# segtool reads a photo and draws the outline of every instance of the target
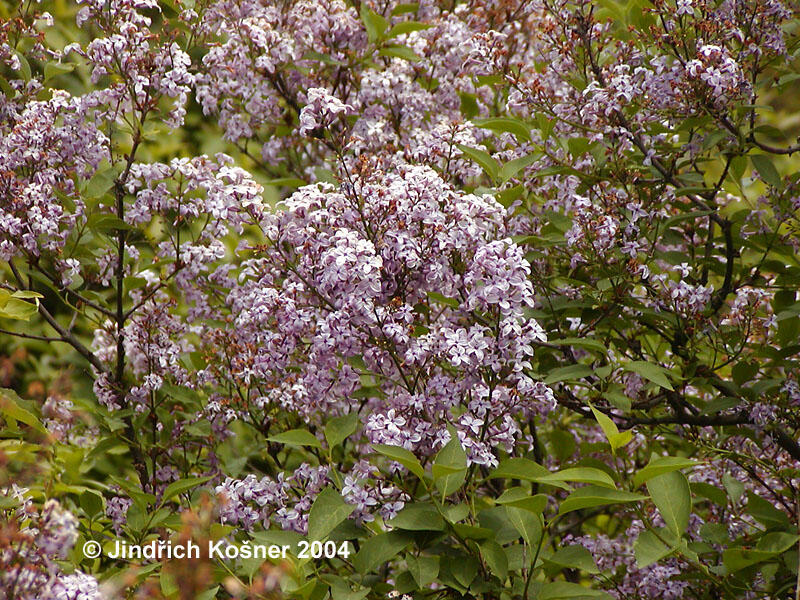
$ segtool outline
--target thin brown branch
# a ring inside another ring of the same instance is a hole
[[[22,333],[4,329],[0,329],[0,334],[3,334],[22,338],[27,339],[50,342],[66,342],[61,338],[51,337]]]
[[[104,373],[108,371],[107,367],[75,336],[58,323],[40,301],[39,306],[39,312],[43,317],[60,336],[60,340],[69,344],[80,354],[96,368],[99,372]],[[25,283],[20,273],[12,261],[9,261],[9,265],[21,289],[31,290]]]

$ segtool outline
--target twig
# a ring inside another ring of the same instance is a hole
[[[66,342],[62,338],[48,337],[22,333],[3,329],[0,329],[0,334],[4,334],[18,337],[27,339],[43,341],[52,342]]]
[[[108,368],[82,343],[75,336],[60,325],[44,306],[42,303],[39,303],[39,312],[60,336],[60,341],[68,343],[94,366],[99,372],[104,373],[108,372]],[[20,287],[26,290],[31,290],[25,283],[20,273],[11,260],[8,263]]]

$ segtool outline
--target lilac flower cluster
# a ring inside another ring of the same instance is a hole
[[[724,48],[713,45],[703,45],[697,49],[697,58],[688,62],[685,67],[686,76],[689,81],[699,80],[706,86],[714,104],[718,107],[724,106],[732,100],[747,94],[749,90],[749,85],[740,65],[736,62]]]
[[[190,376],[180,357],[194,349],[191,337],[198,332],[180,313],[175,299],[164,289],[167,281],[183,292],[186,300],[193,303],[190,313],[193,319],[213,315],[205,297],[196,290],[200,282],[214,283],[218,274],[215,264],[228,254],[222,239],[231,232],[241,232],[244,224],[258,218],[262,211],[262,188],[241,168],[232,166],[230,157],[219,154],[213,160],[205,156],[188,159],[175,159],[170,163],[132,163],[127,188],[135,199],[124,217],[133,225],[149,224],[168,217],[175,228],[170,239],[153,248],[157,258],[170,266],[159,269],[139,261],[139,251],[134,247],[126,247],[126,273],[134,274],[144,281],[144,285],[131,291],[131,299],[139,308],[127,322],[123,330],[125,354],[136,380],[124,398],[120,398],[108,373],[98,373],[93,389],[101,403],[112,411],[128,405],[140,413],[146,411],[165,381],[181,385],[191,385]],[[117,357],[117,330],[115,321],[107,320],[102,328],[95,329],[92,349],[105,364],[114,365]],[[185,221],[202,221],[202,225],[191,238],[180,240],[178,229]],[[109,255],[108,277],[112,277],[114,256]]]
[[[340,0],[306,1],[292,3],[285,11],[257,2],[234,3],[226,1],[213,2],[204,14],[198,29],[205,34],[222,35],[224,42],[208,51],[197,79],[197,94],[206,114],[218,114],[227,138],[233,141],[251,140],[261,143],[261,157],[268,163],[286,162],[286,149],[295,145],[295,138],[269,135],[294,111],[299,119],[299,135],[321,134],[320,129],[338,115],[353,114],[355,121],[349,131],[353,151],[379,153],[395,149],[408,158],[477,175],[475,165],[460,158],[455,144],[486,135],[464,121],[460,111],[460,93],[476,94],[485,108],[491,101],[491,91],[488,85],[476,85],[475,76],[485,74],[492,64],[489,58],[502,53],[504,35],[497,32],[483,32],[478,24],[469,25],[464,5],[449,13],[431,3],[419,8],[419,15],[427,20],[427,27],[399,35],[397,40],[423,59],[418,63],[395,57],[356,72],[345,67],[349,61],[377,56],[355,9]],[[330,150],[311,143],[294,149],[319,164],[330,159]],[[297,176],[314,178],[313,169],[291,164]],[[437,86],[427,85],[423,80],[429,73],[436,73]],[[465,133],[450,135],[454,127]],[[319,58],[321,49],[327,55],[325,61]],[[391,20],[402,23],[403,16]]]
[[[122,527],[127,521],[127,514],[128,510],[133,504],[132,500],[123,496],[116,496],[106,501],[106,515],[111,519],[112,525],[118,536],[121,533]]]
[[[337,98],[329,94],[325,88],[310,88],[306,95],[306,103],[299,115],[300,126],[299,131],[300,135],[306,135],[310,132],[330,125],[334,119],[341,115],[346,115],[348,111],[352,111],[352,107],[343,103]]]
[[[642,521],[634,520],[623,536],[614,539],[603,534],[594,536],[566,537],[563,543],[577,543],[590,551],[599,569],[612,574],[611,585],[607,590],[613,597],[621,599],[632,597],[656,597],[668,600],[679,600],[686,594],[689,583],[679,577],[685,568],[678,559],[671,559],[642,568],[637,567],[633,549],[633,542],[644,529]]]
[[[103,597],[99,587],[98,582],[93,576],[78,571],[68,575],[63,575],[54,581],[49,591],[49,595],[45,596],[48,600],[98,600]]]
[[[228,478],[221,484],[216,487],[216,493],[221,497],[220,516],[222,522],[237,525],[250,531],[256,523],[268,528],[270,522],[276,522],[281,528],[305,533],[308,525],[308,512],[316,495],[330,483],[328,467],[316,467],[303,463],[288,476],[281,472],[274,480],[268,477],[260,479],[251,474],[240,480]]]
[[[315,89],[314,80],[289,66],[310,66],[318,64],[306,56],[321,50],[329,54],[334,61],[346,61],[349,53],[364,47],[366,38],[355,10],[339,0],[293,2],[285,12],[278,7],[251,0],[240,2],[224,0],[210,4],[198,28],[202,33],[225,36],[224,42],[209,52],[203,59],[204,71],[198,78],[197,89],[198,98],[206,113],[217,112],[227,138],[233,141],[254,137],[257,131],[267,123],[278,122],[282,119],[285,102],[300,107],[300,90]],[[266,147],[263,151],[266,159],[269,151]]]
[[[102,596],[96,578],[78,571],[68,574],[62,571],[57,561],[65,559],[78,537],[78,520],[55,500],[47,500],[38,512],[27,495],[28,490],[15,486],[10,490],[0,491],[0,495],[14,499],[22,505],[11,514],[9,509],[4,509],[2,545],[0,545],[0,600],[101,600]]]
[[[356,507],[350,517],[360,524],[374,521],[377,513],[383,520],[390,520],[401,510],[410,498],[395,486],[385,481],[383,476],[378,469],[365,460],[359,460],[348,473],[344,475],[342,494],[346,502]]]
[[[76,19],[79,25],[87,21],[102,23],[106,37],[96,37],[85,47],[75,44],[70,45],[64,52],[73,51],[85,59],[92,67],[91,82],[98,83],[103,76],[114,74],[120,79],[105,89],[96,90],[90,96],[98,109],[97,114],[112,122],[131,112],[145,113],[156,108],[158,98],[173,98],[172,108],[165,115],[164,122],[172,127],[181,126],[185,115],[185,105],[194,82],[194,75],[190,72],[191,60],[187,53],[176,43],[157,45],[151,32],[152,19],[143,11],[161,11],[156,0],[115,0],[110,3],[99,0],[78,0],[83,5]]]
[[[6,113],[0,124],[0,165],[3,201],[0,205],[0,258],[6,261],[20,254],[34,257],[59,250],[84,213],[84,203],[79,197],[71,172],[76,171],[88,178],[108,155],[106,138],[87,117],[87,103],[85,99],[72,97],[67,92],[55,91],[49,100],[33,100],[22,106],[6,104]],[[74,205],[73,211],[66,210],[58,195],[69,197]]]
[[[338,191],[326,185],[304,187],[285,201],[285,208],[259,222],[272,243],[245,263],[240,283],[231,290],[227,303],[237,328],[226,332],[230,343],[241,349],[232,376],[271,391],[251,399],[261,409],[276,404],[313,422],[325,414],[358,410],[360,378],[374,379],[374,395],[366,401],[370,414],[365,431],[369,441],[401,445],[421,453],[433,453],[448,437],[445,427],[463,407],[461,432],[471,460],[485,464],[497,463],[491,448],[512,445],[519,431],[511,416],[548,414],[555,401],[547,387],[530,378],[528,358],[546,335],[534,321],[523,318],[523,310],[532,304],[533,291],[528,277],[529,269],[519,248],[504,236],[503,209],[490,198],[458,194],[428,168],[402,165],[359,178]],[[352,362],[363,357],[363,365]]]
[[[227,479],[215,489],[221,501],[219,510],[221,521],[250,530],[257,524],[267,528],[272,521],[284,529],[306,533],[308,524],[308,513],[316,497],[322,489],[332,484],[328,466],[315,467],[304,463],[290,475],[280,474],[274,479],[266,477],[259,480],[253,475],[248,475],[243,479]],[[387,520],[396,515],[403,507],[408,497],[394,486],[383,481],[380,472],[365,460],[356,463],[351,470],[343,475],[342,494],[346,502],[355,506],[350,518],[359,523],[374,521],[376,513]]]

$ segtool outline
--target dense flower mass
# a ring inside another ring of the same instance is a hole
[[[502,206],[490,197],[457,193],[429,167],[363,165],[363,172],[336,189],[326,183],[302,188],[258,224],[269,242],[242,263],[242,270],[225,302],[235,328],[213,329],[201,337],[215,342],[224,337],[220,351],[238,350],[231,364],[221,355],[210,363],[229,367],[203,371],[204,383],[218,386],[233,376],[254,391],[238,408],[247,420],[255,409],[265,415],[279,406],[315,424],[321,417],[367,410],[366,433],[370,441],[401,446],[423,455],[432,453],[450,438],[445,425],[455,422],[471,463],[497,466],[494,446],[513,447],[521,432],[512,417],[546,415],[555,405],[552,391],[526,373],[534,345],[547,337],[534,320],[524,318],[526,308],[533,304],[533,289],[522,251],[506,235]],[[364,376],[374,381],[374,396],[366,398],[359,392]]]
[[[264,0],[44,0],[3,9],[0,34],[0,490],[0,600],[95,600],[101,597],[314,599],[441,598],[785,598],[797,585],[797,523],[800,482],[800,265],[800,217],[796,125],[798,8],[780,0],[497,0],[438,1]],[[79,553],[83,541],[120,539],[153,547],[194,538],[231,545],[321,543],[277,566],[215,557],[140,565]]]

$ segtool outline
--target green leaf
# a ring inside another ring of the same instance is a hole
[[[332,449],[342,443],[348,437],[356,431],[359,421],[358,413],[353,412],[346,415],[331,419],[325,426],[324,432],[329,448]]]
[[[583,174],[571,167],[565,166],[561,166],[556,166],[548,167],[536,172],[536,177],[541,177],[559,175],[568,174],[578,176]]]
[[[498,504],[518,507],[536,513],[543,513],[546,507],[548,497],[542,494],[531,495],[529,491],[521,487],[515,487],[504,491],[502,495],[494,501]]]
[[[509,519],[507,513],[506,506],[495,506],[480,511],[477,516],[480,527],[488,529],[494,532],[494,536],[488,539],[493,539],[498,543],[502,545],[515,541],[519,538],[519,534],[514,526]]]
[[[47,431],[36,416],[22,406],[23,402],[16,392],[10,389],[4,388],[0,388],[0,412],[6,420],[10,420],[23,423],[45,435]]]
[[[444,530],[445,524],[441,515],[432,504],[424,503],[416,503],[414,504],[407,504],[388,524],[397,529],[417,531],[439,531]]]
[[[323,579],[330,584],[331,600],[361,600],[369,594],[370,588],[362,588],[352,591],[350,582],[342,578],[330,576],[324,576]]]
[[[584,137],[570,137],[567,141],[567,146],[569,151],[573,158],[580,158],[589,151],[590,143],[588,139]]]
[[[627,396],[621,393],[611,390],[602,393],[602,397],[608,401],[613,406],[624,413],[622,414],[629,412],[631,408],[631,399]]]
[[[15,53],[19,61],[20,66],[19,71],[25,81],[30,81],[32,77],[32,73],[30,65],[25,55],[21,52],[17,51]]]
[[[25,299],[40,299],[44,297],[43,295],[37,292],[32,291],[28,290],[17,290],[11,294],[11,297]]]
[[[355,506],[345,502],[340,493],[332,488],[325,488],[318,495],[311,507],[308,520],[308,536],[310,540],[325,540],[330,533],[353,512]]]
[[[760,364],[754,361],[753,362],[742,360],[734,365],[731,371],[731,374],[735,383],[740,386],[744,385],[752,381],[760,369]]]
[[[615,483],[608,473],[599,469],[591,467],[574,467],[536,478],[535,481],[540,483],[563,482],[573,482],[588,483],[611,488],[616,488]]]
[[[730,538],[727,525],[720,523],[704,523],[701,527],[699,531],[703,541],[721,545],[729,545],[730,541]]]
[[[372,444],[373,449],[380,454],[406,467],[412,473],[420,479],[424,479],[425,473],[423,468],[419,461],[413,453],[401,447],[381,444]]]
[[[8,81],[5,77],[0,76],[0,89],[7,98],[12,98],[16,95],[16,91],[11,86]]]
[[[185,388],[180,386],[168,384],[164,383],[160,390],[174,400],[184,403],[187,406],[197,406],[199,397],[197,391]]]
[[[638,374],[642,377],[670,391],[675,391],[666,375],[669,371],[660,366],[644,361],[632,361],[624,366],[625,370]]]
[[[87,490],[80,495],[80,505],[86,515],[91,518],[103,513],[103,497],[97,492]]]
[[[590,403],[590,407],[597,421],[607,438],[611,447],[614,452],[628,443],[632,438],[632,431],[619,432],[618,428],[611,418],[596,409]]]
[[[311,50],[304,53],[301,60],[313,60],[321,62],[328,65],[343,67],[347,65],[347,63],[336,59],[326,54]],[[294,178],[288,177],[286,178],[278,178],[267,183],[270,185],[277,185],[273,182],[283,179],[299,181],[304,181]],[[300,183],[300,185],[304,185],[304,183]],[[292,187],[298,187],[297,185]]]
[[[617,434],[609,439],[609,442],[611,446],[613,451],[625,446],[630,442],[633,436],[633,432],[630,430],[628,430]]]
[[[205,591],[197,595],[195,600],[212,600],[217,597],[217,593],[221,587],[218,585]]]
[[[448,496],[460,488],[466,479],[467,467],[467,456],[454,430],[450,428],[451,439],[436,455],[432,469],[434,482],[437,488],[444,497]]]
[[[533,547],[538,544],[543,532],[542,521],[541,516],[524,509],[512,506],[506,506],[506,511],[507,517],[529,547]]]
[[[735,157],[731,160],[730,167],[730,173],[732,177],[734,182],[739,183],[743,176],[747,166],[747,157],[739,155]]]
[[[364,24],[370,42],[374,43],[381,39],[384,39],[388,24],[387,20],[382,16],[376,13],[370,9],[366,2],[362,2],[360,12],[361,19]]]
[[[546,563],[550,563],[563,568],[579,569],[588,573],[598,573],[599,571],[591,554],[586,548],[578,544],[562,547],[551,556],[544,559]]]
[[[302,429],[293,429],[268,437],[266,440],[287,445],[300,446],[306,446],[318,448],[322,447],[320,441],[313,434],[306,430]]]
[[[368,539],[362,543],[359,551],[353,559],[353,565],[359,573],[366,573],[384,564],[393,558],[408,545],[412,538],[408,533],[397,531],[392,531],[387,533],[382,533]]]
[[[172,575],[169,571],[162,570],[159,576],[160,589],[163,595],[168,598],[177,595],[180,589],[178,584]]]
[[[524,185],[518,185],[496,193],[495,198],[504,208],[508,209],[514,201],[521,197],[525,190]],[[530,236],[522,236],[526,238]]]
[[[416,557],[410,554],[406,558],[409,571],[417,584],[420,588],[424,588],[434,581],[439,574],[440,560],[438,556],[422,556]]]
[[[698,464],[698,461],[684,458],[667,456],[657,457],[653,456],[647,465],[636,473],[633,481],[636,488],[654,477],[677,470],[692,467]]]
[[[138,505],[143,510],[150,504],[155,504],[156,500],[154,495],[143,492],[141,486],[115,476],[110,476],[109,479],[115,484],[124,490],[134,503],[134,506]]]
[[[572,434],[562,429],[554,429],[548,433],[549,445],[554,456],[561,463],[565,463],[569,461],[574,454],[577,445],[575,439]]]
[[[555,119],[550,118],[548,115],[541,113],[536,113],[537,128],[540,132],[541,136],[543,142],[546,142],[552,133],[555,123]]]
[[[401,35],[404,35],[416,31],[420,31],[428,29],[432,27],[432,25],[415,21],[403,21],[392,26],[387,35],[388,39]]]
[[[736,408],[740,403],[739,399],[731,397],[717,397],[705,404],[700,412],[701,415],[713,415],[729,409]]]
[[[594,339],[588,338],[583,338],[567,337],[569,338],[547,340],[551,343],[557,345],[567,345],[574,346],[598,352],[601,354],[605,355],[609,347]]]
[[[498,179],[498,175],[500,167],[497,161],[489,154],[486,151],[466,146],[462,144],[456,144],[456,147],[460,149],[464,154],[464,155],[478,163],[482,167],[484,171],[493,181]]]
[[[298,545],[301,540],[307,539],[306,537],[296,532],[287,530],[267,530],[265,531],[253,532],[249,534],[252,539],[258,543],[264,545],[277,545],[282,546],[287,545],[291,547],[291,552],[298,553]]]
[[[130,230],[133,228],[124,221],[120,219],[115,215],[102,213],[94,213],[87,219],[87,227],[92,231],[101,233],[105,233]]]
[[[551,474],[546,468],[529,459],[518,457],[502,460],[497,468],[489,474],[488,478],[519,479],[529,481],[534,481],[539,477]],[[558,484],[555,486],[564,489],[569,489],[569,487]]]
[[[292,592],[292,596],[299,598],[302,600],[323,600],[326,596],[330,587],[320,579],[312,579]]]
[[[76,65],[73,63],[65,63],[49,62],[45,64],[43,73],[44,77],[44,82],[47,82],[54,77],[63,74],[69,73],[73,71]]]
[[[765,154],[756,154],[754,155],[750,155],[751,162],[763,180],[770,185],[779,189],[782,185],[782,181],[780,176],[772,161],[771,157]]]
[[[747,491],[747,499],[746,512],[753,516],[755,519],[768,528],[776,528],[780,530],[787,530],[795,527],[791,524],[787,515],[765,499],[749,491]]]
[[[469,119],[474,117],[479,113],[479,109],[475,95],[464,92],[459,92],[460,102],[460,111],[465,118]]]
[[[104,196],[114,184],[116,177],[116,171],[107,165],[104,167],[99,168],[85,185],[83,192],[86,198],[95,199],[100,198]],[[92,218],[97,218],[93,215],[90,219],[90,225]]]
[[[774,552],[767,552],[758,550],[738,548],[730,548],[723,551],[722,556],[723,563],[729,573],[733,573],[740,570],[759,563],[770,560],[776,556]]]
[[[764,535],[757,543],[756,549],[760,551],[771,552],[778,554],[785,552],[795,546],[800,538],[797,534],[792,534],[784,532],[771,532]]]
[[[522,121],[518,119],[507,117],[490,117],[492,118],[473,119],[473,123],[479,127],[491,130],[497,133],[510,133],[514,135],[519,142],[531,141],[530,128]]]
[[[482,556],[486,564],[494,575],[498,577],[501,581],[505,580],[508,570],[508,559],[504,548],[499,544],[492,540],[487,540],[480,544],[479,549]]]
[[[642,531],[639,535],[637,539],[634,543],[634,557],[639,568],[644,568],[662,559],[672,553],[673,549],[664,544],[652,531]]]
[[[447,297],[439,293],[435,292],[427,292],[427,297],[431,300],[439,304],[445,305],[455,309],[459,308],[460,304],[459,300],[455,298]]]
[[[394,16],[417,12],[419,8],[419,3],[401,3],[396,5],[393,9],[391,14]]]
[[[27,321],[38,312],[38,299],[35,303],[27,302],[22,299],[14,297],[4,290],[0,290],[5,294],[0,294],[0,317],[16,320]]]
[[[679,471],[672,471],[654,477],[647,481],[647,488],[653,501],[658,509],[668,529],[678,537],[682,536],[688,527],[692,504],[689,484],[685,476]]]
[[[729,137],[731,134],[727,131],[723,129],[718,129],[720,130],[710,132],[704,139],[701,146],[701,151],[706,151],[712,148],[722,141]]]
[[[403,59],[410,62],[417,62],[423,59],[409,48],[401,45],[391,45],[380,49],[378,53],[380,56],[395,57]]]
[[[612,600],[612,596],[606,592],[586,587],[579,584],[563,581],[548,582],[542,586],[536,600],[586,599],[601,598],[607,600]]]
[[[744,484],[738,480],[726,471],[722,476],[722,482],[729,497],[734,504],[738,503],[744,494],[745,490]]]
[[[534,153],[514,159],[503,165],[499,173],[500,182],[505,182],[512,178],[521,170],[528,166],[529,166],[541,157],[541,153]]]
[[[162,505],[174,497],[189,490],[209,481],[213,477],[191,477],[178,480],[168,485],[164,492],[161,502]]]
[[[456,534],[462,538],[470,540],[485,540],[494,538],[495,532],[491,529],[460,523],[453,524],[453,529],[456,533]]]
[[[456,523],[466,518],[469,514],[470,510],[467,504],[462,503],[443,507],[442,512],[449,523]]]
[[[294,177],[287,177],[283,178],[278,178],[269,180],[265,182],[266,185],[276,187],[283,187],[298,188],[307,185],[307,182],[301,179]]]
[[[586,365],[582,364],[575,364],[557,368],[550,371],[543,381],[547,385],[568,380],[578,380],[590,376],[594,373],[593,369]]]
[[[447,566],[457,582],[466,588],[470,588],[469,587],[477,575],[479,567],[478,561],[472,556],[459,556],[457,559],[450,561]]]
[[[647,497],[640,494],[617,490],[599,486],[589,485],[588,486],[577,489],[570,494],[560,505],[559,514],[565,514],[573,511],[591,507],[613,504],[634,502],[647,499]]]
[[[330,183],[334,185],[338,185],[339,181],[335,173],[328,169],[321,167],[317,167],[314,171],[315,176],[318,181]]]

